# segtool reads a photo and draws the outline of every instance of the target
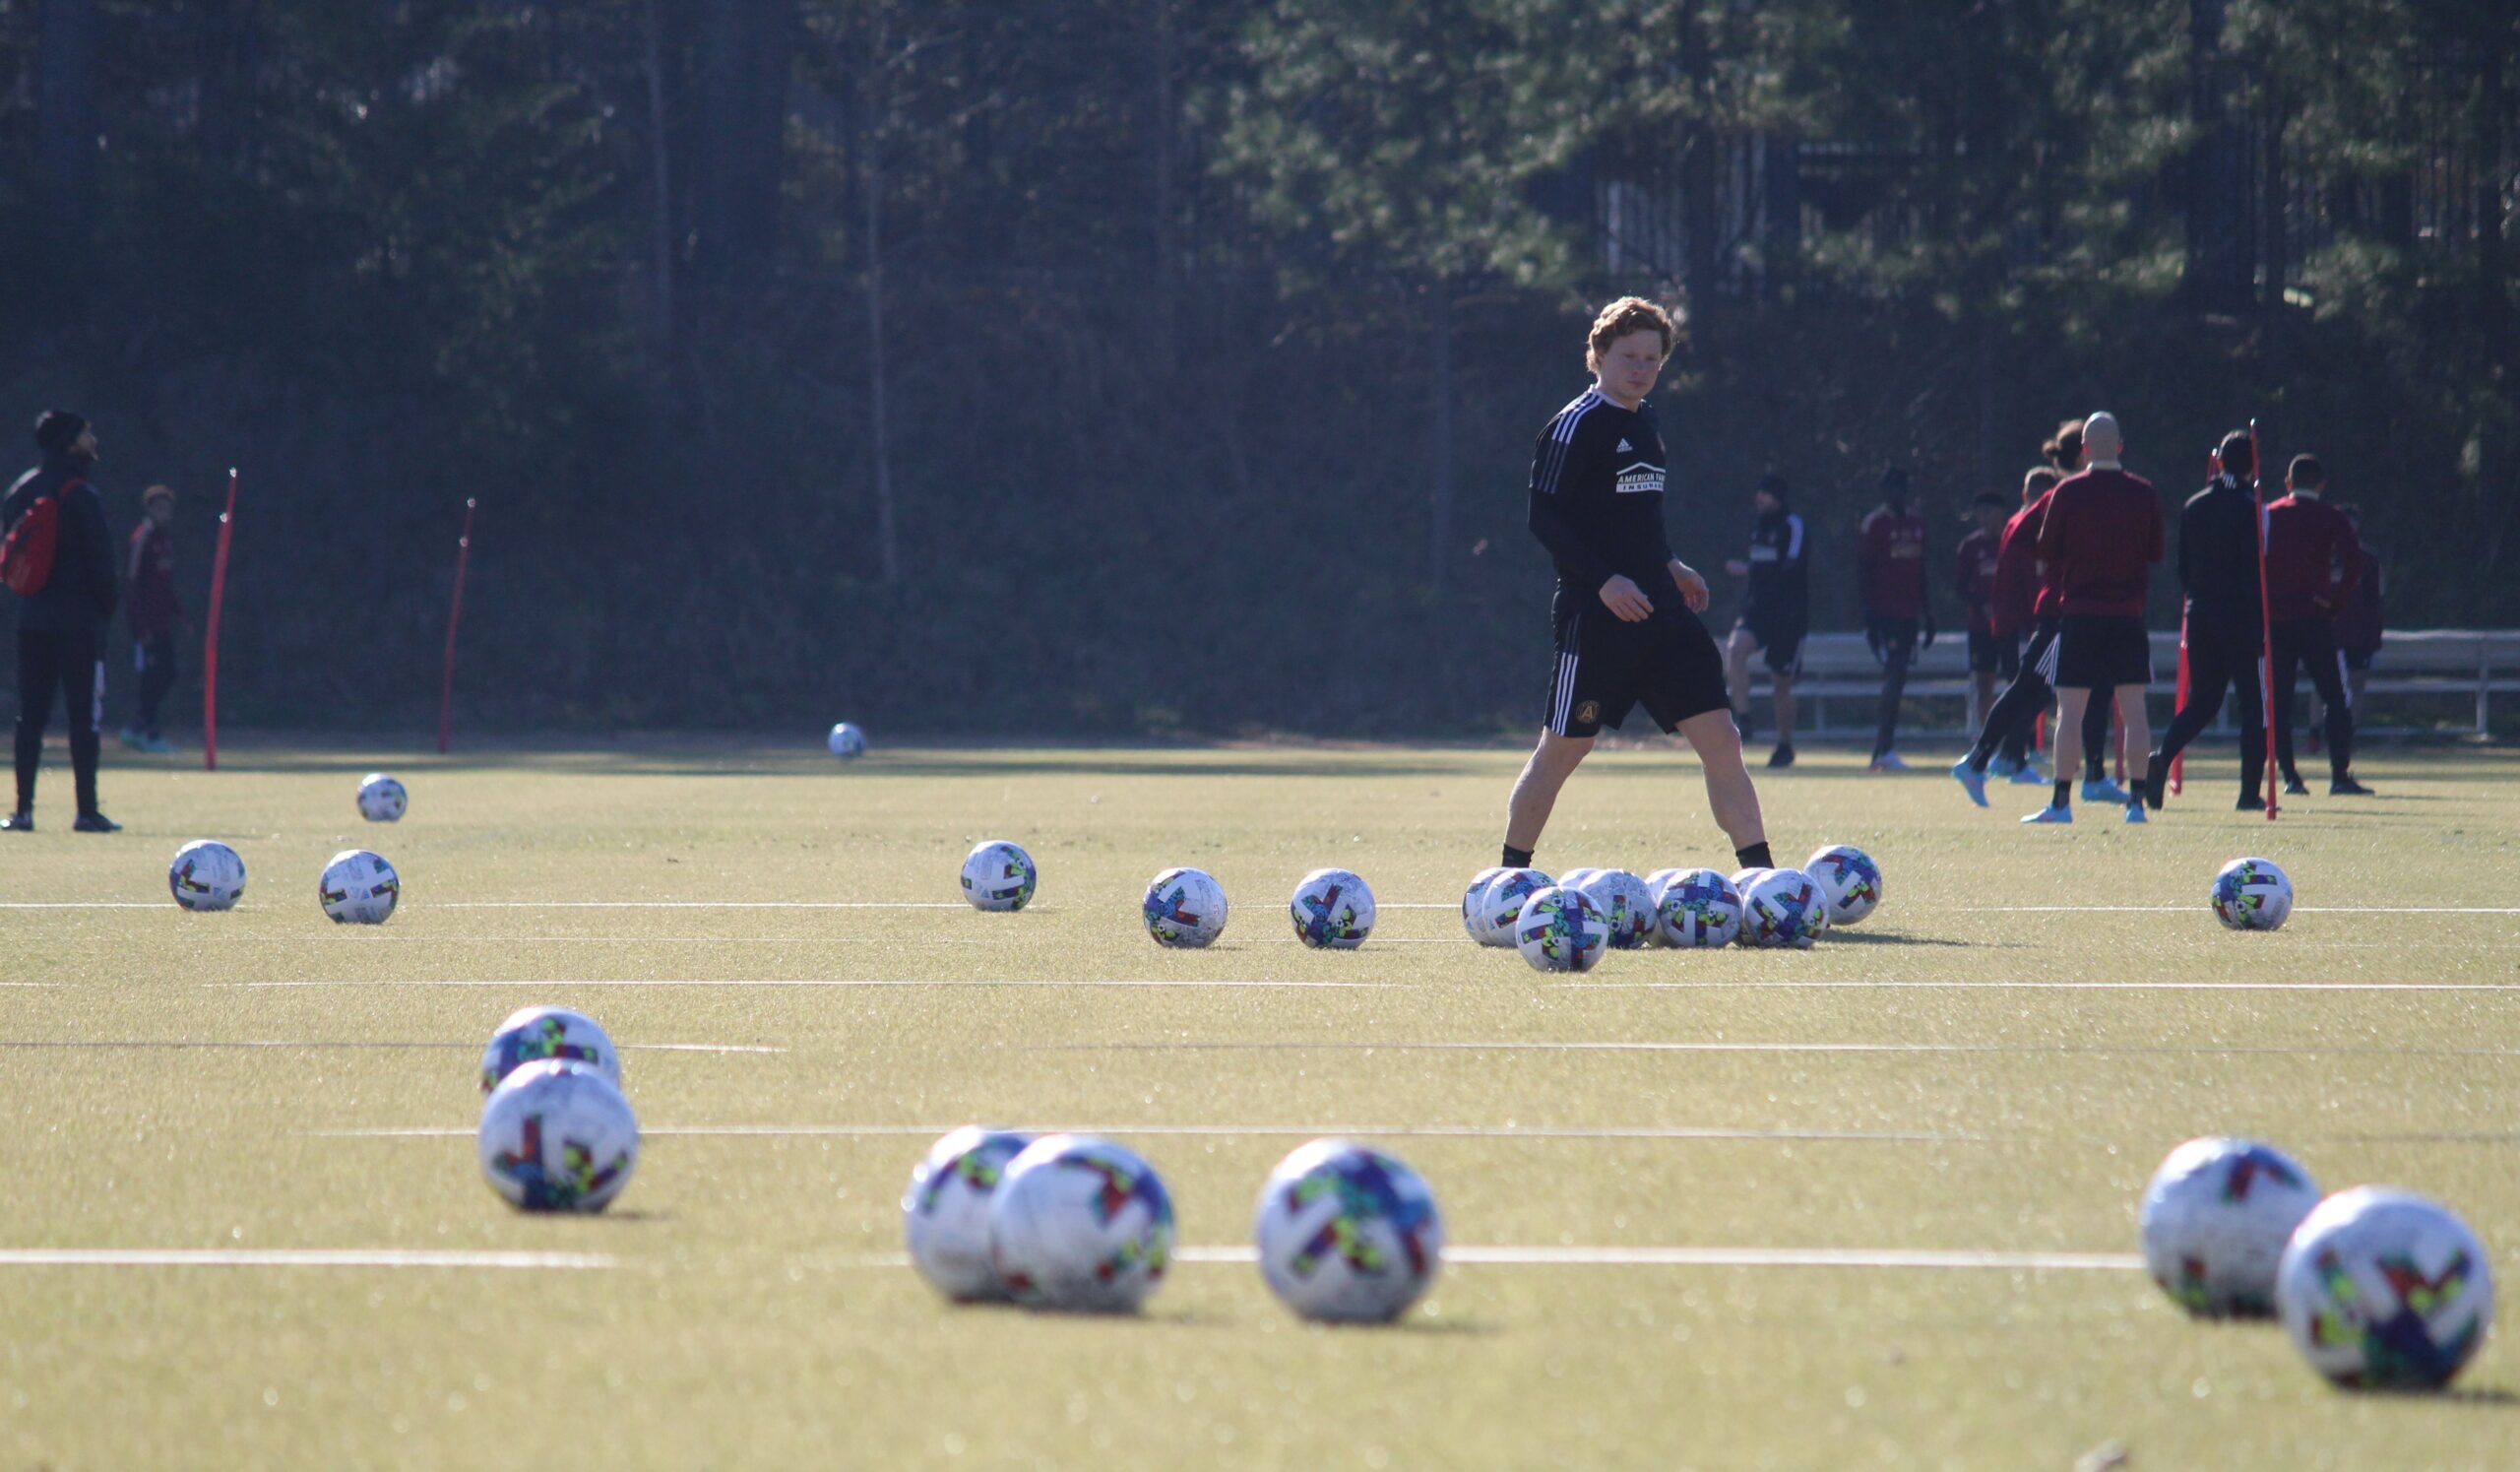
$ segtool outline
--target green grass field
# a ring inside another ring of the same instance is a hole
[[[71,836],[57,774],[39,834],[1,843],[0,1281],[0,1468],[1030,1466],[2062,1468],[2113,1441],[2144,1468],[2507,1468],[2520,1448],[2520,1359],[2490,1344],[2451,1395],[2351,1396],[2316,1380],[2273,1327],[2191,1324],[2128,1263],[2140,1188],[2164,1151],[2199,1132],[2258,1133],[2294,1151],[2329,1188],[2387,1181],[2450,1201],[2520,1285],[2520,913],[2418,913],[2514,904],[2520,758],[2374,750],[2375,800],[2302,800],[2278,826],[2231,812],[2228,758],[2197,762],[2186,801],[2135,831],[2101,811],[2070,830],[2020,830],[2021,788],[1981,813],[1939,775],[1876,779],[1826,753],[1762,786],[1781,859],[1851,841],[1883,862],[1890,898],[1874,919],[1804,953],[1614,953],[1585,979],[1551,979],[1461,939],[1457,894],[1492,853],[1518,752],[1503,749],[885,750],[854,766],[728,745],[452,760],[343,750],[249,748],[214,777],[180,763],[107,772],[120,837]],[[1434,1184],[1456,1248],[1557,1248],[1575,1261],[1456,1262],[1413,1317],[1393,1330],[1317,1330],[1289,1318],[1245,1262],[1187,1260],[1136,1320],[1082,1320],[941,1305],[899,1260],[899,1193],[929,1135],[970,1120],[1106,1130],[1164,1170],[1191,1248],[1239,1248],[1262,1176],[1304,1137],[1351,1131],[1388,1144]],[[497,1202],[473,1164],[477,1051],[509,1009],[542,1000],[588,1009],[628,1049],[625,1083],[648,1134],[637,1177],[606,1217],[529,1219]],[[1684,754],[1634,748],[1597,755],[1561,802],[1541,865],[1732,865]],[[554,1251],[609,1265],[557,1267],[31,1264],[34,1249]],[[1285,897],[1305,869],[1333,862],[1363,873],[1386,908],[1362,951],[1309,953],[1288,931]],[[1586,1263],[1607,1248],[2104,1254],[2069,1267]],[[1225,939],[1204,953],[1159,951],[1135,913],[1145,880],[1173,863],[1209,868],[1234,905]],[[2290,869],[2302,910],[2276,935],[2225,933],[2202,899],[2221,863],[2257,852]],[[407,883],[401,912],[376,930],[329,925],[312,892],[325,858],[353,844],[387,853]],[[1025,843],[1043,872],[1030,911],[981,916],[957,902],[959,858],[983,836]],[[190,837],[230,841],[253,874],[236,912],[187,916],[166,899],[165,861]],[[413,805],[398,827],[359,823],[351,791],[372,765],[405,777]]]

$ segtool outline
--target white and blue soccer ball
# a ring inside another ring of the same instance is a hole
[[[1634,874],[1621,869],[1597,869],[1573,886],[1599,909],[1608,928],[1608,947],[1615,949],[1635,949],[1646,945],[1659,928],[1655,904],[1645,881]]]
[[[372,822],[398,822],[408,809],[408,792],[400,781],[385,773],[371,773],[363,779],[357,793],[357,806],[363,818]]]
[[[1086,1135],[1054,1134],[1036,1141],[1012,1159],[992,1195],[989,1218],[992,1259],[1004,1289],[1017,1303],[1034,1308],[1070,1312],[1119,1313],[1135,1312],[1164,1279],[1174,1250],[1174,1211],[1162,1180],[1146,1161],[1117,1143]]]
[[[1036,894],[1039,872],[1031,856],[1022,847],[1007,841],[985,840],[973,849],[962,864],[961,885],[965,899],[976,909],[985,912],[1013,912],[1022,910]]]
[[[599,1212],[616,1197],[636,1170],[640,1135],[634,1113],[621,1091],[591,1065],[546,1058],[518,1067],[489,1095],[479,1125],[477,1151],[487,1184],[514,1207],[535,1212]]]
[[[1431,1189],[1407,1164],[1365,1145],[1325,1138],[1301,1146],[1283,1160],[1264,1184],[1256,1208],[1253,1233],[1260,1270],[1272,1291],[1299,1316],[1333,1322],[1387,1322],[1399,1317],[1421,1297],[1439,1271],[1443,1242],[1442,1227]]]
[[[1505,868],[1494,874],[1478,898],[1474,936],[1483,944],[1507,949],[1515,945],[1514,927],[1528,898],[1552,882],[1546,874],[1533,867]]]
[[[480,1072],[480,1092],[490,1093],[516,1069],[534,1061],[558,1060],[579,1063],[595,1069],[617,1088],[622,1084],[618,1050],[603,1029],[584,1013],[564,1007],[531,1006],[514,1011],[500,1026],[484,1050]]]
[[[1555,881],[1560,887],[1580,888],[1586,880],[1603,871],[1599,868],[1590,866],[1579,866],[1558,876]]]
[[[1465,891],[1461,901],[1460,912],[1466,933],[1476,943],[1488,944],[1486,928],[1482,924],[1480,905],[1486,885],[1506,870],[1501,866],[1491,866],[1476,873]]]
[[[340,924],[380,925],[391,917],[399,901],[400,879],[390,863],[370,850],[347,850],[335,855],[319,878],[319,899],[326,915]]]
[[[1356,873],[1336,867],[1313,870],[1300,881],[1290,902],[1290,911],[1295,934],[1308,948],[1353,949],[1364,943],[1375,922],[1375,903],[1369,887]]]
[[[2293,905],[2293,888],[2284,870],[2270,860],[2252,857],[2236,860],[2217,872],[2209,897],[2217,917],[2226,928],[2242,930],[2274,930],[2284,926]]]
[[[852,761],[863,755],[867,748],[866,736],[859,728],[848,722],[842,722],[832,727],[827,739],[827,745],[832,755],[845,762]]]
[[[1151,882],[1142,899],[1142,918],[1149,934],[1161,945],[1172,948],[1203,948],[1215,942],[1228,923],[1228,904],[1222,886],[1209,874],[1197,868],[1178,867],[1166,869]]]
[[[2341,1387],[2378,1389],[2436,1389],[2448,1383],[2474,1356],[2490,1331],[2494,1291],[2488,1254],[2470,1228],[2447,1208],[2412,1192],[2362,1185],[2331,1196],[2314,1208],[2294,1232],[2276,1273],[2277,1308],[2293,1344],[2313,1369]]]
[[[1809,857],[1802,869],[1819,887],[1828,905],[1828,920],[1831,925],[1855,925],[1869,916],[1884,897],[1883,878],[1878,864],[1861,851],[1844,844],[1821,848]]]
[[[1649,898],[1659,914],[1663,893],[1670,881],[1686,870],[1675,867],[1659,869],[1644,877]],[[1659,922],[1649,933],[1645,943],[1652,947],[1663,947],[1670,944],[1669,937],[1665,934]]]
[[[938,1138],[914,1169],[902,1202],[908,1252],[920,1275],[943,1296],[957,1302],[1003,1300],[1009,1293],[997,1273],[990,1251],[989,1219],[994,1195],[1012,1160],[1035,1141],[1030,1135],[970,1124]]]
[[[1553,885],[1539,889],[1527,899],[1513,928],[1514,939],[1524,958],[1536,970],[1553,973],[1577,973],[1591,971],[1607,947],[1610,928],[1600,910],[1579,890]]]
[[[2167,1295],[2190,1313],[2201,1317],[2263,1316],[2274,1314],[2277,1268],[2292,1233],[2321,1199],[2310,1174],[2284,1153],[2250,1139],[2207,1137],[2187,1141],[2171,1152],[2148,1184],[2139,1215],[2139,1243],[2148,1272]]]
[[[1719,948],[1732,943],[1741,933],[1744,914],[1741,894],[1730,879],[1713,869],[1675,870],[1656,888],[1659,929],[1664,944],[1681,948]]]
[[[1828,925],[1827,902],[1816,882],[1796,868],[1762,870],[1742,892],[1742,942],[1757,947],[1805,949],[1823,932]]]
[[[220,912],[232,909],[244,891],[247,875],[241,859],[228,845],[213,840],[197,840],[180,847],[169,868],[168,879],[171,895],[180,907],[193,912]]]

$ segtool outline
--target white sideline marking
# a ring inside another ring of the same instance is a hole
[[[2096,982],[2022,980],[2000,981],[1871,981],[1838,980],[1781,981],[1742,980],[1732,981],[1575,982],[1564,984],[1568,991],[1697,990],[1987,990],[2266,992],[2472,992],[2520,993],[2520,984],[2461,983],[2176,982]]]
[[[1930,1044],[1921,1043],[1574,1041],[1550,1042],[1404,1042],[1283,1041],[1227,1043],[1197,1042],[1063,1044],[1034,1046],[1023,1051],[1039,1053],[1116,1052],[1287,1052],[1299,1051],[1505,1053],[1520,1052],[1693,1054],[1941,1055],[2245,1056],[2343,1056],[2497,1057],[2520,1056],[2520,1048],[2450,1049],[2385,1046],[2258,1046],[2060,1044]]]
[[[1960,913],[2118,913],[2171,914],[2188,911],[2199,907],[2174,904],[2154,905],[2038,905],[1921,907],[1926,909],[1947,909]],[[2520,915],[2520,907],[2441,907],[2369,905],[2337,907],[2295,906],[2292,914],[2400,915]]]
[[[1566,1140],[1854,1142],[1860,1143],[1986,1143],[1993,1137],[1965,1133],[1693,1126],[1592,1127],[1437,1125],[1402,1126],[1333,1125],[1020,1125],[1028,1134],[1080,1133],[1114,1137],[1131,1136],[1262,1137],[1266,1136],[1373,1138],[1380,1137]],[[958,1126],[933,1124],[843,1125],[721,1125],[662,1126],[643,1129],[643,1136],[730,1137],[938,1137]],[[308,1138],[475,1138],[475,1128],[412,1127],[308,1131]]]
[[[850,910],[958,910],[975,908],[961,901],[920,902],[901,901],[857,902],[621,900],[617,901],[441,901],[430,908],[458,910],[633,909]]]
[[[438,1268],[442,1269],[565,1270],[608,1269],[617,1265],[616,1258],[605,1254],[526,1251],[397,1249],[256,1249],[0,1248],[0,1266]]]
[[[334,981],[276,981],[199,984],[206,990],[244,990],[375,987],[399,989],[433,988],[827,988],[834,989],[1057,988],[1137,988],[1352,990],[1388,989],[1406,984],[1356,981],[1274,981],[1180,979],[1049,981],[1045,980],[980,980],[955,979],[931,981],[817,979],[809,980],[693,980],[648,979],[488,981],[466,980],[404,981],[357,979]]]
[[[478,1045],[455,1041],[175,1040],[0,1040],[0,1049],[240,1049],[342,1050],[472,1050]],[[682,1043],[622,1044],[624,1051],[667,1051],[720,1054],[767,1055],[788,1053],[786,1047]]]
[[[1930,1249],[1514,1246],[1446,1246],[1441,1256],[1447,1266],[1693,1266],[1758,1268],[1862,1268],[1883,1269],[2138,1272],[2145,1270],[2141,1256],[2129,1253],[1953,1250]],[[1175,1249],[1174,1260],[1187,1264],[1252,1264],[1257,1252],[1249,1247],[1186,1247]],[[872,1253],[853,1259],[857,1266],[909,1267],[908,1253]]]

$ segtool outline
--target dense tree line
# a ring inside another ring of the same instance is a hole
[[[2106,404],[2129,425],[2134,463],[2173,490],[2199,481],[2211,437],[2254,413],[2279,453],[2317,448],[2391,558],[2396,623],[2520,622],[2520,426],[2507,240],[2520,200],[2520,11],[2498,0],[0,0],[0,388],[18,417],[65,402],[99,422],[110,506],[127,522],[151,480],[183,491],[186,595],[197,613],[225,466],[243,469],[225,665],[229,718],[278,724],[408,722],[429,707],[462,501],[479,497],[463,701],[505,725],[801,726],[845,714],[898,730],[1467,732],[1526,723],[1544,672],[1544,560],[1520,528],[1530,433],[1578,387],[1585,303],[1627,288],[1685,302],[1693,328],[1665,399],[1682,554],[1712,566],[1741,538],[1748,484],[1777,468],[1841,559],[1881,466],[1904,463],[1938,510],[2011,483],[2056,418]]]

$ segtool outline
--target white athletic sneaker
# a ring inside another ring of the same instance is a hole
[[[1875,772],[1904,773],[1912,770],[1894,750],[1881,753],[1873,757],[1868,770]]]

